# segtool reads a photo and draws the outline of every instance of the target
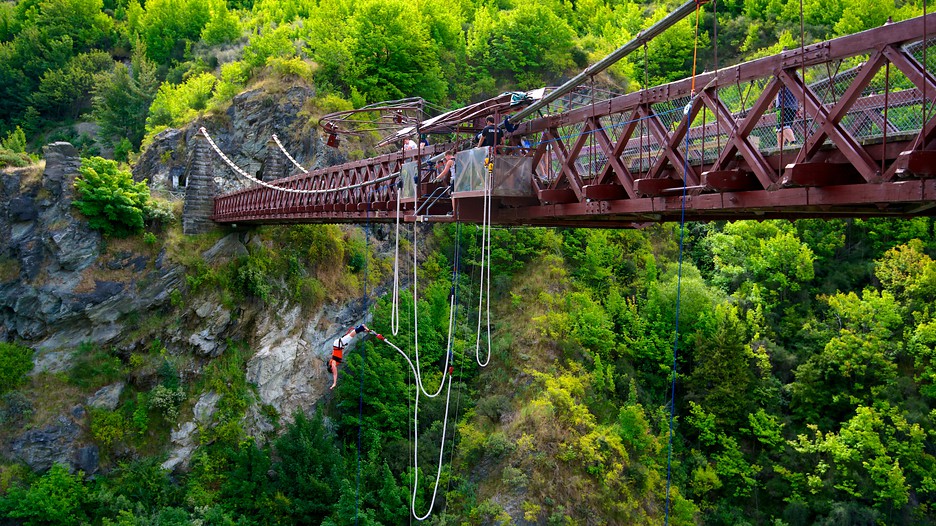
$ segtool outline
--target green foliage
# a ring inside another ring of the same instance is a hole
[[[31,164],[31,160],[25,152],[27,144],[25,134],[21,127],[18,126],[8,134],[6,138],[0,140],[0,167],[12,166],[15,167],[23,167]]]
[[[118,169],[116,162],[96,157],[84,159],[75,182],[77,197],[73,204],[88,218],[89,226],[94,229],[101,230],[106,236],[125,237],[141,232],[144,225],[144,216],[150,206],[149,189],[145,181],[135,183],[129,171]]]
[[[100,127],[100,132],[103,137],[127,140],[132,148],[140,148],[143,139],[147,115],[151,104],[155,98],[159,84],[156,75],[156,65],[146,57],[146,46],[141,42],[134,49],[130,68],[116,67],[108,74],[99,75],[96,80],[92,102],[93,106],[93,114]],[[125,145],[115,149],[115,160],[119,151],[130,151]]]
[[[125,419],[121,412],[111,411],[104,409],[92,408],[90,412],[91,430],[91,434],[95,441],[102,446],[104,450],[108,450],[113,446],[124,440],[129,435],[129,424]]]
[[[339,457],[331,437],[326,434],[321,414],[317,412],[311,420],[301,412],[297,412],[291,425],[287,426],[286,432],[275,442],[274,449],[279,456],[289,461],[278,463],[277,470],[276,489],[290,499],[293,523],[318,523],[330,513],[332,505],[337,498],[338,468],[336,461]]]
[[[140,22],[141,36],[146,45],[147,55],[157,63],[167,62],[170,57],[180,58],[184,51],[186,43],[197,40],[211,16],[209,3],[196,0],[148,0],[145,4],[145,11]]]
[[[16,125],[16,128],[12,131],[2,140],[0,140],[0,147],[14,153],[25,153],[27,144],[25,134],[22,128]]]
[[[243,61],[251,68],[259,68],[265,66],[270,58],[289,58],[295,56],[296,49],[291,40],[292,29],[286,25],[265,30],[258,34],[253,36],[244,50]]]
[[[170,388],[160,384],[153,388],[149,393],[148,400],[150,408],[160,412],[168,422],[175,422],[178,416],[179,407],[185,399],[185,395],[184,390],[180,387],[174,388]]]
[[[217,83],[217,79],[212,73],[202,73],[192,77],[177,86],[165,82],[159,89],[150,107],[149,114],[146,120],[146,137],[151,137],[164,127],[174,126],[178,127],[194,119],[198,112],[204,110],[212,96],[214,87]]]
[[[55,526],[67,526],[79,524],[88,519],[83,507],[88,499],[88,489],[82,482],[83,473],[79,472],[73,475],[68,472],[68,468],[61,464],[54,464],[50,470],[28,487],[13,486],[4,497],[0,498],[0,510],[9,518],[22,520],[25,525],[30,526],[50,525]]]
[[[31,96],[31,103],[40,113],[76,117],[88,110],[91,105],[91,93],[95,83],[94,79],[98,74],[109,71],[114,67],[114,61],[108,53],[101,51],[79,54],[73,57],[60,69],[50,69],[43,73],[37,89]]]
[[[513,75],[519,88],[526,89],[549,84],[559,78],[560,74],[572,66],[573,31],[566,21],[558,17],[553,10],[543,4],[534,4],[507,11],[499,11],[493,8],[479,10],[468,36],[467,52],[469,61],[496,75]]]
[[[733,307],[726,307],[719,305],[715,309],[717,327],[713,335],[700,334],[693,352],[693,367],[689,375],[686,399],[699,401],[703,407],[711,408],[720,427],[727,428],[734,428],[750,410],[751,397],[747,393],[751,392],[756,380],[753,364],[754,356],[747,342],[746,329],[738,316],[738,310]]]
[[[208,45],[215,45],[222,44],[236,40],[241,36],[241,32],[240,21],[236,13],[228,9],[228,3],[224,1],[216,1],[209,2],[209,18],[201,32],[201,39]]]
[[[123,373],[123,365],[119,358],[106,349],[97,347],[92,342],[83,342],[78,345],[75,355],[74,364],[68,373],[69,382],[80,387],[98,387],[114,381],[121,377]]]
[[[25,383],[28,373],[33,369],[33,350],[20,344],[0,342],[0,396],[17,388]]]

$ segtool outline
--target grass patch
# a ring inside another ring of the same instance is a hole
[[[76,351],[76,355],[74,364],[67,376],[69,383],[82,388],[92,388],[96,389],[114,382],[125,376],[125,368],[120,358],[110,351],[100,348],[89,342],[82,342]]]
[[[82,403],[92,391],[88,389],[82,388],[69,382],[67,375],[59,373],[40,373],[31,377],[30,381],[19,391],[31,402],[33,409],[31,417],[26,425],[27,428],[41,428],[52,424],[58,416],[68,413],[76,405]]]

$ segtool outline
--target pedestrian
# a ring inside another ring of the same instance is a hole
[[[795,143],[796,139],[792,126],[799,109],[798,102],[792,91],[785,85],[781,85],[776,97],[775,106],[777,110],[778,119],[777,130],[777,144],[781,149],[788,144]]]
[[[494,116],[486,116],[486,126],[482,129],[477,146],[479,148],[484,146],[491,147],[499,145],[502,133],[494,123]]]

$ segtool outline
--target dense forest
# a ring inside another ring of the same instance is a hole
[[[482,231],[466,224],[438,227],[423,242],[430,250],[418,270],[418,297],[400,294],[401,329],[393,336],[391,295],[378,299],[370,326],[412,355],[417,328],[427,390],[441,384],[450,313],[455,317],[454,369],[447,430],[443,433],[446,399],[421,397],[407,364],[381,340],[370,338],[348,355],[335,396],[310,412],[268,417],[285,422],[267,436],[248,436],[242,421],[255,396],[243,373],[251,342],[236,341],[195,379],[179,375],[179,358],[162,349],[155,326],[153,349],[128,355],[75,343],[82,358],[68,374],[30,375],[33,351],[21,342],[0,343],[0,423],[7,429],[29,426],[41,411],[27,395],[54,385],[86,391],[146,369],[157,384],[125,395],[116,410],[93,410],[89,434],[102,449],[105,472],[90,479],[59,464],[42,474],[10,461],[0,461],[0,518],[14,525],[120,525],[403,524],[431,509],[428,524],[507,524],[519,516],[529,524],[721,524],[806,525],[936,524],[936,312],[936,232],[932,218],[906,220],[854,219],[673,224],[639,230],[493,229],[491,343],[479,331]],[[131,163],[158,131],[186,124],[202,112],[221,112],[245,88],[294,79],[315,85],[317,114],[417,95],[440,107],[453,107],[510,89],[556,84],[600,58],[667,13],[675,5],[611,1],[339,0],[280,2],[265,0],[22,0],[0,3],[0,165],[27,166],[48,141],[69,140],[85,154]],[[212,236],[179,240],[178,224],[143,232],[153,219],[172,215],[119,165],[97,158],[87,163],[81,181],[100,177],[137,199],[139,213],[125,223],[99,225],[112,238],[128,235],[145,250],[165,248],[187,266],[186,288],[172,299],[175,307],[217,288],[229,302],[319,307],[327,291],[361,296],[388,277],[392,263],[368,244],[372,225],[351,236],[334,226],[261,227],[248,255],[217,268],[195,258]],[[723,65],[922,14],[921,1],[728,1],[705,5],[698,38],[702,68]],[[623,60],[599,81],[620,93],[690,75],[695,34],[694,20],[687,19],[651,43],[646,53]],[[219,393],[219,425],[205,432],[187,473],[172,473],[161,468],[168,430],[206,388]],[[342,261],[331,285],[319,279],[324,261]],[[443,438],[446,443],[436,499],[435,474]],[[85,194],[89,219],[101,216]],[[418,470],[410,461],[418,443]],[[491,349],[490,365],[477,365]]]

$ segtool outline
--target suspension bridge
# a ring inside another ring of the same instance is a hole
[[[547,91],[507,94],[399,129],[397,135],[446,132],[456,141],[410,149],[311,171],[296,166],[295,175],[265,183],[249,179],[245,188],[213,198],[212,221],[223,224],[373,222],[484,222],[484,199],[489,199],[491,224],[594,227],[633,227],[652,222],[691,220],[834,217],[911,216],[936,212],[936,42],[928,32],[936,29],[936,13],[880,27],[623,95],[600,94],[584,85],[534,112],[508,135],[511,147],[471,148],[486,116],[520,115],[526,105],[543,97]],[[785,88],[796,100],[797,111],[791,117],[793,144],[778,144],[776,95]],[[452,147],[459,147],[453,184],[436,183],[427,163]]]

